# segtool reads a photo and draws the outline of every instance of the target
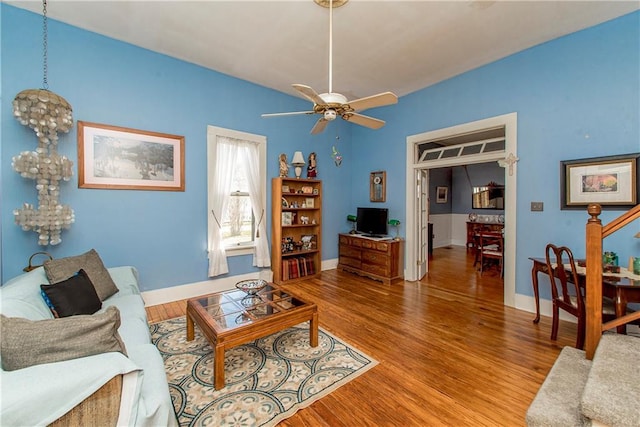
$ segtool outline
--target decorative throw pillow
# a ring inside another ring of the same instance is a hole
[[[101,302],[119,291],[98,254],[93,248],[91,250],[81,255],[45,261],[44,266],[45,271],[50,283],[56,283],[72,277],[79,269],[84,269],[94,286]]]
[[[50,319],[35,321],[22,318],[7,317],[0,314],[0,348],[3,370],[10,371],[24,368],[34,365],[64,361],[109,352],[120,352],[126,355],[126,349],[117,331],[120,325],[120,313],[116,307],[110,306],[103,313],[91,315],[84,315],[58,319]]]
[[[49,302],[53,307],[55,317],[66,317],[75,315],[92,314],[98,311],[103,306],[91,281],[85,271],[82,268],[75,276],[60,282],[50,285],[41,285],[41,290],[45,293],[48,298]]]
[[[48,307],[56,318],[60,317],[57,312],[54,305],[53,304],[49,298],[46,292],[41,287],[41,291],[40,292],[43,299]]]

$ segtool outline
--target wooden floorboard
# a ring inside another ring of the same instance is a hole
[[[379,361],[379,365],[279,424],[283,427],[400,426],[523,426],[527,408],[563,346],[575,344],[576,324],[561,321],[558,341],[549,341],[551,319],[543,316],[539,324],[532,324],[533,314],[503,306],[503,283],[495,269],[479,274],[473,265],[473,256],[462,247],[435,248],[428,276],[417,282],[403,281],[388,285],[355,275],[334,270],[325,271],[317,278],[285,286],[319,305],[319,326]],[[150,323],[185,315],[186,301],[176,302],[147,308]]]

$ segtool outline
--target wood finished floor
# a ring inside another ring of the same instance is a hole
[[[283,427],[400,426],[523,426],[527,408],[563,346],[575,344],[575,324],[561,321],[558,341],[552,343],[549,338],[551,319],[543,316],[538,326],[532,323],[533,314],[503,306],[502,282],[494,270],[480,275],[473,267],[473,259],[464,247],[435,248],[428,276],[418,282],[399,282],[390,286],[351,274],[332,270],[323,272],[319,278],[286,286],[318,304],[320,326],[379,361],[379,365],[279,424]],[[184,315],[186,301],[146,308],[151,323]]]

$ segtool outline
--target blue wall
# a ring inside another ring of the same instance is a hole
[[[306,101],[51,20],[49,26],[49,81],[52,90],[66,98],[73,106],[75,119],[186,136],[186,192],[166,192],[77,189],[77,176],[63,186],[60,200],[76,209],[76,223],[64,233],[62,245],[46,248],[56,257],[76,254],[95,247],[108,265],[134,264],[140,271],[144,291],[206,280],[206,125],[212,125],[265,135],[268,139],[269,177],[277,176],[277,154],[317,151],[319,176],[324,185],[323,234],[323,259],[337,258],[337,233],[350,229],[344,217],[358,206],[369,206],[369,172],[387,170],[387,203],[374,205],[388,207],[390,218],[405,219],[406,136],[512,112],[518,112],[518,229],[516,277],[518,293],[531,294],[528,256],[539,256],[548,240],[574,247],[577,256],[583,255],[585,211],[560,211],[559,161],[640,151],[640,11],[618,19],[538,46],[400,98],[398,105],[377,109],[371,114],[388,121],[378,132],[336,121],[321,135],[309,136],[313,117],[260,119],[260,113],[308,108]],[[25,233],[13,223],[12,210],[26,202],[35,203],[34,181],[21,178],[10,167],[11,156],[37,146],[34,134],[11,117],[11,99],[24,88],[40,87],[41,79],[41,16],[1,4],[2,58],[1,202],[2,282],[20,273],[30,254],[39,250],[34,232]],[[617,251],[622,257],[640,253],[639,242],[629,237],[640,228],[635,224],[605,241],[605,249]],[[76,130],[61,138],[60,153],[77,160]],[[230,262],[230,275],[252,271],[250,257],[233,257]],[[337,145],[344,158],[341,168],[335,167],[330,157],[332,145]],[[529,212],[529,201],[544,201],[545,212]],[[602,215],[605,222],[619,215],[619,210]]]
[[[429,214],[447,214],[451,213],[460,214],[472,213],[494,215],[505,213],[503,210],[472,209],[472,187],[485,185],[492,181],[504,186],[504,168],[500,167],[497,162],[491,162],[462,166],[429,169],[429,195],[430,199]],[[448,187],[448,194],[447,203],[436,203],[436,189],[440,186]]]
[[[291,158],[295,150],[318,153],[318,178],[322,179],[328,203],[324,205],[323,222],[325,229],[336,230],[348,227],[345,220],[348,207],[350,176],[349,172],[351,128],[347,123],[334,122],[323,135],[311,136],[309,132],[314,123],[312,116],[262,119],[260,113],[307,109],[310,105],[306,101],[200,67],[73,27],[49,19],[49,82],[51,90],[66,98],[74,109],[74,119],[185,136],[186,192],[77,189],[77,176],[61,186],[61,202],[74,208],[77,220],[62,236],[62,244],[44,248],[57,258],[81,253],[95,247],[107,266],[134,265],[140,270],[143,291],[206,280],[208,263],[206,252],[207,230],[206,135],[207,124],[268,136],[268,177],[278,176],[277,154],[284,152]],[[36,149],[37,140],[33,132],[12,118],[11,102],[17,93],[27,88],[39,88],[42,82],[42,16],[2,4],[2,106],[1,155],[2,171],[2,282],[19,274],[32,253],[41,250],[35,232],[24,232],[14,224],[12,211],[26,202],[37,203],[34,180],[22,179],[11,167],[11,158],[22,151]],[[77,163],[77,128],[60,138],[59,151]],[[254,271],[250,256],[230,257],[230,276]],[[337,235],[329,232],[323,239],[323,258],[335,258],[337,254]],[[342,167],[336,168],[330,156],[337,132],[340,137],[339,146],[344,158]]]
[[[353,151],[363,153],[354,164],[353,177],[362,177],[371,170],[387,169],[388,182],[395,190],[389,195],[387,204],[394,217],[404,218],[406,136],[514,112],[518,113],[518,181],[516,263],[516,293],[532,295],[529,256],[541,256],[548,241],[569,245],[577,257],[584,256],[586,210],[570,211],[560,210],[560,161],[565,160],[640,152],[640,11],[534,47],[403,97],[396,107],[380,109],[376,116],[386,120],[388,125],[377,131],[353,128]],[[640,255],[640,242],[632,237],[640,228],[636,222],[603,241],[605,250],[617,251],[623,261],[631,255]],[[354,204],[364,203],[365,184],[354,179],[353,192]],[[604,224],[620,215],[622,211],[605,211],[601,217]],[[544,201],[544,212],[530,212],[530,201]]]
[[[505,185],[505,169],[499,166],[497,162],[491,162],[487,163],[466,165],[465,167],[453,167],[452,187],[454,195],[452,201],[453,205],[452,209],[453,213],[461,214],[474,213],[479,214],[494,215],[503,214],[505,210],[472,209],[472,187],[483,186],[492,181],[500,185]]]
[[[452,186],[452,176],[453,168],[437,168],[429,170],[429,215],[442,214],[448,214],[452,212],[452,201],[454,197],[457,197],[455,193],[456,189]],[[437,203],[437,187],[448,187],[448,195],[446,203]]]

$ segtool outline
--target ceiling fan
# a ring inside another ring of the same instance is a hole
[[[309,86],[298,84],[292,84],[293,88],[310,101],[314,103],[313,110],[307,111],[262,114],[263,117],[318,114],[322,115],[311,130],[311,134],[317,134],[322,132],[329,122],[339,117],[349,122],[374,129],[378,129],[385,125],[385,121],[360,114],[358,112],[371,108],[385,106],[397,103],[397,96],[391,92],[386,92],[350,101],[344,95],[332,92],[332,64],[333,44],[332,25],[333,7],[339,7],[345,4],[349,0],[314,0],[318,5],[330,8],[329,19],[329,85],[328,92],[319,94]]]

